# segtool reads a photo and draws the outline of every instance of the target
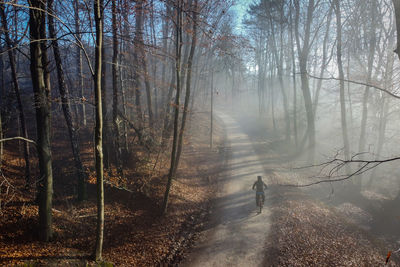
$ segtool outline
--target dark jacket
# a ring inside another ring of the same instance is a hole
[[[263,190],[268,188],[266,184],[262,181],[258,181],[258,179],[253,185],[252,189],[254,190],[256,187],[256,191],[259,192],[263,192],[265,191]]]

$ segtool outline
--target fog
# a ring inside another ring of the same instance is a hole
[[[231,113],[240,118],[256,118],[258,126],[263,133],[263,138],[269,142],[283,142],[282,167],[299,174],[297,179],[285,181],[286,185],[298,186],[316,198],[337,207],[344,203],[349,203],[364,210],[372,219],[360,223],[372,232],[382,234],[395,240],[399,233],[396,227],[399,213],[393,210],[400,202],[398,163],[400,139],[398,133],[400,115],[398,94],[400,81],[400,63],[394,51],[396,35],[393,10],[390,1],[364,1],[351,5],[347,2],[319,3],[311,11],[304,2],[296,6],[287,1],[263,1],[250,5],[244,20],[240,38],[231,41],[238,45],[230,50],[236,52],[231,59],[232,65],[223,65],[224,58],[216,58],[217,71],[214,76],[215,108],[221,112]],[[291,159],[287,161],[285,153],[291,155]],[[305,66],[306,73],[302,73],[301,65]],[[306,20],[310,15],[312,20]]]
[[[76,247],[81,251],[93,250],[96,262],[102,260],[103,238],[109,258],[127,266],[175,265],[206,230],[217,250],[205,243],[202,260],[208,258],[207,250],[213,252],[215,263],[224,260],[245,266],[262,265],[310,265],[320,263],[315,249],[320,247],[327,265],[375,265],[382,262],[382,251],[393,250],[398,246],[400,209],[400,135],[400,50],[399,45],[400,5],[398,0],[228,0],[141,0],[81,1],[83,0],[0,2],[1,31],[0,88],[0,214],[8,214],[0,222],[0,248],[11,248],[6,253],[5,264],[19,264],[21,259],[9,255],[21,250],[21,258],[31,260],[31,255],[24,242],[44,240],[56,257],[64,247]],[[263,214],[263,203],[257,201],[258,213],[254,209],[254,194],[251,190],[256,173],[261,173],[268,186]],[[370,258],[353,262],[351,246],[359,253],[366,251]],[[63,239],[75,240],[76,233],[83,233],[73,246]],[[8,245],[15,239],[14,232],[18,232],[18,243],[15,248]],[[127,228],[130,232],[121,241],[117,237]],[[344,250],[348,254],[349,261],[339,261]],[[51,243],[54,237],[63,247],[54,248]],[[38,230],[37,237],[30,227],[32,220]],[[77,219],[65,227],[63,223],[71,218]],[[368,251],[360,244],[368,239]],[[121,245],[121,252],[116,253],[111,249]],[[123,250],[132,244],[132,254]],[[97,217],[96,221],[79,219]],[[231,246],[236,237],[240,241]]]

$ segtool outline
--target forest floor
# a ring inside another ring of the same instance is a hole
[[[111,172],[106,173],[105,200],[105,225],[103,259],[118,266],[145,266],[168,265],[178,262],[204,225],[208,215],[210,200],[215,195],[217,178],[225,161],[223,154],[219,153],[217,148],[224,143],[224,130],[215,122],[214,137],[214,150],[209,150],[209,119],[206,113],[193,114],[191,126],[188,132],[178,173],[171,190],[168,214],[162,217],[158,215],[164,192],[169,162],[167,153],[150,153],[139,147],[131,147],[132,153],[124,165],[125,178],[121,178],[116,175],[115,169],[111,168]],[[47,243],[37,241],[38,210],[34,200],[35,192],[34,187],[29,190],[24,190],[23,163],[16,144],[6,145],[1,176],[2,187],[0,193],[1,206],[0,227],[0,266],[24,265],[28,263],[32,266],[78,266],[94,264],[90,259],[95,244],[96,207],[95,176],[91,132],[83,129],[81,133],[83,140],[81,147],[84,164],[89,174],[89,199],[81,204],[75,200],[75,181],[72,158],[68,140],[62,123],[58,123],[53,119],[54,124],[53,143],[54,200],[53,211],[53,221],[54,237],[52,241]],[[37,162],[32,160],[33,169],[37,169]],[[33,172],[33,177],[37,177],[37,172]]]
[[[270,187],[266,193],[266,208],[270,209],[272,218],[270,234],[266,242],[266,252],[263,266],[385,266],[385,262],[388,251],[396,248],[396,244],[387,242],[381,237],[371,233],[366,226],[367,216],[362,210],[349,203],[336,207],[309,194],[321,188],[316,187],[305,190],[293,187],[280,186],[287,184],[296,184],[307,181],[312,175],[307,169],[293,170],[294,158],[290,156],[293,149],[284,139],[284,135],[274,134],[263,121],[242,114],[238,117],[242,127],[252,141],[255,151],[262,160],[267,183]],[[400,266],[400,261],[398,255],[393,255],[386,266]]]
[[[220,153],[224,147],[225,134],[222,122],[216,123],[214,150],[209,149],[208,114],[198,113],[193,118],[194,122],[188,133],[178,177],[173,184],[168,215],[161,218],[158,213],[164,191],[169,161],[166,153],[150,153],[139,147],[132,147],[133,152],[125,163],[125,178],[121,179],[115,173],[115,169],[106,174],[105,219],[104,259],[118,266],[141,266],[174,265],[189,257],[192,245],[207,237],[204,233],[214,226],[211,217],[219,215],[214,213],[220,185],[221,176],[226,166],[226,153]],[[291,149],[282,136],[272,133],[259,119],[243,115],[237,117],[241,127],[249,137],[264,169],[265,180],[269,186],[266,195],[265,212],[269,213],[268,234],[265,238],[263,266],[384,266],[387,252],[395,247],[372,233],[362,224],[355,217],[366,218],[363,212],[350,204],[336,207],[312,196],[309,191],[279,185],[296,183],[310,175],[307,170],[292,171],[293,159],[289,157]],[[89,200],[79,204],[75,199],[75,185],[72,159],[64,129],[59,123],[54,132],[53,156],[54,160],[54,240],[49,243],[37,242],[37,207],[34,202],[35,189],[24,190],[23,163],[16,144],[7,145],[1,176],[0,266],[12,266],[30,263],[34,266],[81,266],[87,263],[94,264],[90,259],[95,241],[96,210],[92,140],[90,131],[80,133],[85,137],[82,146],[84,163],[90,175]],[[398,255],[393,255],[387,266],[400,266]],[[37,166],[37,162],[32,159],[32,165]],[[254,208],[249,206],[249,215]],[[236,216],[233,209],[231,215]]]

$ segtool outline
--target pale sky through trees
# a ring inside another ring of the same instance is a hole
[[[237,33],[241,33],[244,31],[243,27],[242,22],[246,14],[247,8],[248,10],[249,5],[255,2],[255,0],[237,0],[232,7],[232,11],[235,13],[236,17],[236,24],[235,31],[236,29]]]

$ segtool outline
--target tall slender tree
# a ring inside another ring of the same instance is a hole
[[[294,139],[296,147],[297,147],[298,143],[298,136],[297,115],[297,92],[296,71],[296,63],[294,45],[295,47],[295,42],[293,32],[293,11],[292,2],[291,0],[289,14],[289,18],[290,24],[289,22],[290,36],[291,55],[292,67],[292,73],[293,95],[293,127]]]
[[[400,22],[400,0],[392,0],[394,7],[395,17],[397,33],[396,35],[397,43],[396,48],[394,52],[398,55],[399,59],[400,59]]]
[[[57,73],[58,81],[58,88],[60,93],[61,99],[62,108],[64,116],[66,122],[72,150],[76,171],[78,179],[78,199],[82,201],[87,199],[86,180],[86,174],[84,170],[80,155],[80,148],[79,144],[78,135],[72,121],[70,98],[69,92],[65,80],[64,70],[62,62],[60,49],[56,33],[54,19],[53,15],[56,13],[53,7],[54,0],[48,0],[48,11],[50,14],[48,17],[49,37],[52,39],[51,44],[52,44]]]
[[[345,94],[344,75],[342,59],[342,29],[341,12],[339,0],[334,0],[333,5],[335,10],[336,18],[337,40],[337,63],[339,75],[340,91],[340,95],[341,117],[342,135],[344,147],[344,155],[346,160],[348,160],[350,156],[350,150],[348,136],[347,122],[346,113]],[[346,166],[346,170],[350,175],[350,169],[348,165]]]
[[[329,62],[328,61],[328,43],[330,35],[330,29],[332,14],[332,4],[328,12],[326,23],[326,29],[322,47],[322,60],[319,77],[320,77],[317,82],[317,86],[316,91],[314,96],[313,111],[314,116],[316,116],[317,109],[319,101],[320,92],[322,87],[322,83],[326,68]]]
[[[315,123],[312,105],[311,93],[310,93],[308,73],[308,61],[311,45],[311,29],[315,8],[315,0],[307,0],[307,12],[304,30],[303,44],[301,44],[300,39],[300,5],[302,1],[297,0],[293,0],[295,9],[295,32],[297,49],[298,53],[300,72],[301,84],[306,112],[307,122],[307,133],[309,142],[310,152],[310,160],[312,161],[314,156],[315,150]]]
[[[30,46],[30,64],[31,76],[34,93],[35,108],[36,112],[37,134],[38,141],[37,141],[40,175],[37,182],[38,186],[39,216],[39,228],[40,238],[44,241],[49,241],[52,237],[52,206],[53,184],[52,165],[50,124],[50,88],[46,78],[47,66],[43,63],[47,63],[47,54],[42,49],[46,47],[43,43],[46,38],[46,23],[45,14],[47,1],[43,0],[29,0],[30,7],[29,12]]]
[[[118,40],[117,9],[117,5],[116,0],[112,0],[112,23],[113,45],[112,70],[113,99],[113,117],[114,139],[114,145],[115,155],[117,167],[118,172],[121,177],[123,176],[123,172],[121,160],[120,136],[119,125],[118,109],[119,103],[119,99],[118,68],[119,46]]]
[[[76,67],[77,82],[78,86],[77,88],[79,96],[81,103],[80,105],[81,109],[81,114],[83,122],[83,124],[85,127],[87,123],[86,114],[86,108],[84,99],[83,68],[82,55],[82,51],[81,47],[77,46],[76,47]],[[81,31],[81,22],[79,14],[80,10],[80,1],[78,0],[74,0],[74,11],[75,29],[75,33],[76,37],[80,42],[82,38]]]
[[[368,33],[366,37],[368,41],[368,46],[369,48],[367,60],[367,78],[366,85],[363,96],[362,109],[361,128],[360,133],[359,146],[358,148],[360,153],[365,152],[365,147],[367,135],[366,128],[367,130],[368,110],[368,104],[370,96],[370,86],[372,77],[373,65],[375,56],[376,48],[376,41],[377,43],[376,33],[375,28],[376,30],[377,16],[376,12],[377,4],[377,0],[372,0],[370,5],[372,5],[370,10],[371,14],[371,24],[370,22]],[[357,179],[358,182],[359,190],[361,190],[361,179]],[[360,157],[362,160],[365,156],[361,153]],[[359,175],[362,177],[362,174]]]
[[[0,139],[3,139],[4,137],[3,126],[2,116],[3,118],[3,114],[4,92],[5,82],[5,78],[4,71],[5,73],[4,66],[4,61],[2,53],[0,56]],[[2,164],[4,149],[2,141],[0,144],[0,170],[1,170],[3,165]]]
[[[104,232],[104,191],[103,168],[103,123],[102,100],[102,64],[103,48],[102,50],[103,42],[103,19],[104,11],[103,7],[104,5],[103,0],[94,0],[94,18],[96,31],[95,50],[94,86],[95,100],[95,156],[97,192],[97,217],[96,240],[94,256],[97,261],[102,260],[103,234]]]
[[[283,78],[283,49],[279,49],[280,51],[278,52],[278,48],[275,31],[275,25],[276,23],[273,18],[273,14],[271,10],[274,7],[271,5],[267,5],[266,7],[270,13],[268,15],[270,24],[272,41],[271,39],[272,47],[272,51],[276,65],[279,83],[283,99],[284,108],[285,124],[285,137],[288,142],[290,139],[290,122],[288,102],[287,95],[285,89]],[[278,9],[280,21],[277,23],[280,24],[280,29],[279,33],[281,38],[280,42],[282,45],[282,41],[284,10],[283,3],[284,2],[280,1],[276,3],[276,9]]]
[[[133,72],[134,88],[135,98],[136,114],[137,120],[139,127],[140,132],[143,127],[143,117],[141,103],[141,97],[139,67],[141,52],[141,46],[143,46],[143,0],[137,0],[135,7],[135,17],[136,21],[135,28],[136,26],[134,41],[133,65]]]
[[[173,176],[175,176],[179,163],[183,147],[183,141],[185,128],[188,114],[189,110],[189,106],[191,94],[192,70],[193,65],[194,55],[197,43],[197,28],[198,20],[197,22],[198,6],[198,0],[194,0],[192,7],[191,5],[192,13],[192,32],[191,30],[192,37],[189,55],[187,65],[186,84],[186,88],[184,105],[179,134],[178,139],[176,161]]]
[[[174,109],[174,128],[172,150],[170,163],[170,167],[168,175],[166,189],[164,195],[162,210],[162,214],[165,214],[167,211],[169,195],[176,164],[176,157],[178,136],[179,110],[180,102],[181,80],[181,63],[182,41],[182,7],[183,5],[182,0],[177,0],[175,4],[176,4],[176,12],[175,35],[175,63],[176,85],[176,93]]]
[[[10,37],[10,32],[8,26],[7,19],[5,11],[5,4],[0,2],[0,14],[4,32],[3,32],[5,39],[7,48],[7,52],[10,66],[14,92],[16,97],[19,116],[19,120],[21,127],[20,131],[22,136],[25,138],[28,138],[28,134],[25,117],[25,114],[21,97],[19,81],[18,81],[16,60],[14,47],[13,46],[13,42]],[[30,180],[30,176],[29,146],[29,142],[23,142],[24,153],[25,165],[25,175],[26,185],[29,185]]]

